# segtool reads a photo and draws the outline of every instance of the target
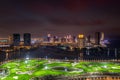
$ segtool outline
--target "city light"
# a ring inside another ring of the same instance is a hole
[[[26,59],[25,63],[27,64],[28,62]]]
[[[29,58],[30,57],[25,58],[28,60]]]
[[[0,80],[120,80],[120,0],[62,0],[20,0],[22,1],[14,0],[1,0],[0,3],[0,43]]]
[[[84,35],[83,34],[79,34],[78,37],[78,38],[82,39],[80,38],[84,38]]]

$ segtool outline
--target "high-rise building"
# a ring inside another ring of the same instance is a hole
[[[47,34],[47,41],[50,42],[51,38],[51,34]]]
[[[26,46],[30,46],[31,44],[31,34],[29,33],[24,33],[24,45]]]
[[[12,45],[13,43],[13,35],[9,35],[8,40],[9,40],[9,44]]]
[[[95,35],[95,43],[96,45],[100,45],[100,44],[101,32],[96,32]]]
[[[14,33],[13,36],[13,45],[15,46],[19,46],[20,42],[20,34],[16,33]]]
[[[81,49],[82,48],[85,46],[85,40],[83,39],[85,39],[83,34],[79,34],[78,37],[78,45]]]
[[[101,32],[101,36],[100,40],[103,41],[104,39],[104,32]]]

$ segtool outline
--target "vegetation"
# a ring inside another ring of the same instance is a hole
[[[47,78],[48,78],[51,80],[55,80],[56,76],[64,76],[62,75],[66,76],[77,75],[94,74],[93,75],[97,73],[104,73],[102,74],[111,73],[120,74],[120,63],[106,62],[85,62],[65,61],[55,60],[51,60],[47,59],[49,60],[41,59],[43,60],[31,59],[27,59],[25,60],[16,60],[5,63],[0,66],[0,80],[17,80],[15,79],[20,80],[39,80],[39,78],[46,78],[48,80]],[[52,78],[49,78],[50,76]]]

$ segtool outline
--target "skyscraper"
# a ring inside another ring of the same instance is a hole
[[[20,42],[20,34],[16,33],[14,33],[13,36],[13,45],[15,46],[19,46]]]
[[[29,33],[24,33],[24,45],[26,46],[30,46],[31,44],[31,34]]]
[[[100,40],[103,41],[104,39],[104,32],[101,32],[101,36]]]
[[[95,35],[95,43],[96,45],[100,45],[100,44],[101,32],[96,32]]]
[[[85,46],[84,40],[85,42],[84,38],[85,39],[83,34],[79,34],[78,37],[78,45],[81,49],[82,48]]]

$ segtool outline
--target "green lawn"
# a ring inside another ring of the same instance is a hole
[[[105,72],[110,73],[116,73],[120,74],[120,63],[108,62],[76,62],[78,63],[73,62],[53,60],[43,60],[32,59],[28,60],[17,60],[8,62],[1,65],[0,66],[0,70],[5,70],[0,72],[0,80],[30,80],[32,78],[37,77],[41,77],[49,75],[57,76],[62,75],[68,76],[75,75],[83,75],[87,73],[97,73],[95,72],[100,73],[98,72],[107,73]]]

